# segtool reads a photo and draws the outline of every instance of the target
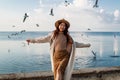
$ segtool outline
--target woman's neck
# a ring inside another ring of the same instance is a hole
[[[63,31],[59,31],[59,33],[65,33]]]

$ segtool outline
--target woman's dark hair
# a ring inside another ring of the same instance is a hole
[[[66,37],[67,38],[67,42],[73,43],[72,39],[68,33],[68,28],[66,23],[65,25],[65,29],[63,33]],[[56,27],[56,30],[53,31],[54,35],[53,34],[53,38],[54,40],[56,36],[57,37],[59,33],[60,29],[59,31],[59,27]],[[60,22],[59,25],[61,24]]]

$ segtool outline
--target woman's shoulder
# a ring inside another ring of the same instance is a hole
[[[67,32],[67,35],[71,38],[72,38],[71,34],[69,33],[71,32]]]
[[[48,33],[48,37],[49,35],[51,39],[52,39],[54,35],[54,31],[52,31]]]

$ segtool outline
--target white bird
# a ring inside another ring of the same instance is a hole
[[[16,27],[14,24],[12,27]]]
[[[10,49],[8,49],[8,53],[10,53]]]
[[[26,12],[24,16],[23,22],[25,22],[26,18],[29,17]]]
[[[21,30],[20,33],[26,32],[26,30]]]
[[[50,13],[51,16],[54,16],[53,12],[53,8],[51,8]]]
[[[89,27],[88,30],[91,30]]]
[[[65,1],[65,5],[66,7],[71,4],[66,0]]]
[[[95,52],[93,50],[91,51],[93,54],[95,58],[96,56],[96,52]]]
[[[98,4],[98,0],[96,0],[95,5],[94,3],[93,8],[96,7],[96,8],[99,7]]]
[[[37,27],[39,27],[39,24],[36,24]]]
[[[11,38],[8,34],[8,38],[10,39]]]

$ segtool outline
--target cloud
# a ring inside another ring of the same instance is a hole
[[[93,4],[94,4],[93,0],[70,0],[70,5],[66,7],[64,3],[64,1],[58,0],[52,0],[50,3],[50,0],[39,0],[39,4],[38,8],[34,9],[29,15],[30,16],[24,24],[20,22],[15,20],[12,20],[11,23],[16,23],[20,26],[23,26],[19,29],[23,29],[37,31],[50,31],[55,29],[54,24],[56,20],[64,18],[68,20],[70,22],[71,26],[70,30],[73,31],[84,31],[88,29],[86,28],[92,28],[90,29],[94,31],[105,30],[113,30],[113,28],[117,30],[120,25],[120,12],[117,8],[114,12],[109,12],[103,8],[93,8]],[[49,15],[50,13],[50,9],[53,8],[53,10],[54,16]],[[41,26],[37,28],[36,29],[35,24],[39,24]],[[22,17],[21,15],[21,19],[22,21]]]
[[[91,5],[91,1],[89,0],[90,1],[86,0],[73,0],[73,4],[75,7],[84,8],[90,8]]]
[[[119,10],[115,10],[114,13],[114,14],[115,17],[119,17],[120,15],[120,11]]]
[[[104,9],[100,9],[100,12],[101,14],[105,12],[105,10]]]
[[[114,12],[114,21],[115,23],[119,23],[120,21],[120,12],[117,8]]]
[[[54,23],[56,20],[64,18],[70,21],[72,27],[73,25],[74,27],[70,29],[72,30],[78,30],[80,27],[80,31],[82,28],[87,28],[87,27],[95,24],[99,24],[98,23],[94,18],[96,18],[94,11],[91,5],[90,7],[90,4],[92,3],[86,0],[73,0],[73,2],[71,2],[71,4],[67,7],[66,8],[63,2],[62,2],[57,5],[58,6],[54,5],[52,6],[55,8],[53,8],[55,16],[53,17],[52,17],[48,14],[50,13],[50,9],[51,5],[47,4],[44,4],[44,6],[40,7],[39,8],[34,10],[36,13],[36,14],[40,14],[36,16],[40,17],[39,18],[39,21],[44,23],[47,24],[44,26],[48,26],[48,25],[53,27],[54,25]],[[50,20],[53,24],[49,25],[51,24],[47,22],[50,22]],[[40,1],[40,3],[43,3],[41,1],[41,0]],[[49,6],[48,8],[45,6]],[[41,20],[40,18],[42,18],[42,21]],[[41,5],[43,4],[41,4],[39,4]],[[44,25],[43,23],[42,25]],[[44,21],[46,22],[43,22]]]
[[[92,28],[96,30],[100,29],[109,28],[111,27],[108,27],[108,24],[112,24],[110,25],[116,24],[115,21],[118,22],[119,16],[119,10],[116,10],[114,13],[114,14],[107,12],[108,11],[103,8],[102,9],[98,8],[97,9],[92,7],[92,5],[95,3],[91,0],[73,0],[73,2],[71,2],[71,4],[67,7],[64,6],[64,2],[62,2],[56,5],[53,4],[52,6],[48,4],[44,4],[44,6],[40,7],[34,11],[38,14],[40,15],[37,15],[39,19],[39,21],[43,23],[42,25],[47,26],[52,26],[52,27],[54,26],[54,22],[59,19],[65,18],[66,19],[69,21],[70,21],[71,25],[71,30],[87,30],[87,28]],[[53,6],[54,12],[55,17],[54,15],[53,17],[49,15],[50,11],[51,6],[52,8]],[[52,29],[54,28],[49,28]]]

